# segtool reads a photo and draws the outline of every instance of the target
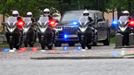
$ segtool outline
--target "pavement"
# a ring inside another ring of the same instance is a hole
[[[82,50],[80,46],[72,47],[68,47],[66,46],[53,48],[53,50],[40,50],[40,48],[22,48],[19,50],[15,52],[10,52],[6,49],[1,50],[0,55],[0,59],[6,59],[6,58],[10,59],[10,60],[15,58],[16,59],[24,59],[41,60],[56,59],[114,59],[127,58],[131,57],[132,59],[134,56],[134,48],[120,48],[116,49],[114,46],[114,45],[107,46],[103,46],[99,45],[101,46],[96,46],[89,50],[88,49]]]
[[[54,50],[47,50],[43,51],[39,49],[41,48],[31,48],[25,49],[27,48],[21,48],[20,50],[13,52],[9,52],[8,48],[2,49],[1,48],[0,55],[0,75],[133,75],[134,73],[134,61],[133,57],[130,57],[133,59],[129,59],[128,56],[132,56],[133,56],[134,52],[134,48],[121,48],[115,49],[113,44],[109,46],[100,46],[96,47],[96,46],[89,50],[88,49],[84,50],[77,46],[75,47],[66,47],[68,46],[62,47],[57,47],[52,49]]]

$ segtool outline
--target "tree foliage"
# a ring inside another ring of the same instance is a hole
[[[30,11],[34,13],[33,14],[36,16],[38,16],[44,8],[53,8],[53,7],[63,12],[64,11],[68,10],[81,9],[93,9],[97,10],[106,11],[108,9],[114,9],[116,8],[122,10],[129,10],[133,11],[134,9],[134,5],[133,7],[134,1],[134,0],[0,0],[0,13],[8,15],[10,15],[12,10],[18,10],[23,17],[26,13],[26,12]]]

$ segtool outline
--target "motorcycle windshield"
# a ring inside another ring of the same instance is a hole
[[[12,27],[17,26],[15,25],[17,21],[17,17],[9,17],[6,22],[7,23],[9,27]]]
[[[49,20],[49,18],[47,17],[40,17],[38,23],[39,23],[41,27],[46,27]]]
[[[81,28],[82,27],[86,27],[88,24],[87,25],[88,21],[88,17],[81,17],[79,20]]]
[[[128,20],[128,16],[120,16],[119,20],[120,24],[120,26],[125,26],[126,25]]]
[[[32,22],[31,18],[29,17],[25,17],[24,20],[26,25],[23,27],[29,27]]]

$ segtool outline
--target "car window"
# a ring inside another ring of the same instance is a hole
[[[84,11],[73,11],[71,12],[66,12],[63,16],[61,22],[67,22],[73,20],[80,20],[78,19],[82,16],[83,12]],[[88,15],[93,19],[94,19],[94,15],[95,14],[91,13]]]
[[[97,16],[98,20],[103,21],[104,19],[103,14],[102,13],[98,13]]]

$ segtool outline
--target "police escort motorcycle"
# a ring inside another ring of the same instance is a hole
[[[27,47],[29,45],[31,47],[33,47],[36,37],[36,32],[34,28],[33,29],[33,24],[31,18],[32,17],[24,17],[25,24],[23,28],[23,42],[25,47]]]
[[[54,40],[55,33],[53,27],[55,27],[56,23],[57,24],[55,20],[51,20],[47,17],[41,16],[39,19],[37,25],[38,23],[38,33],[39,43],[41,44],[41,48],[44,50],[47,45],[48,50],[49,49],[52,49],[53,48]]]
[[[86,48],[91,49],[91,46],[93,42],[93,31],[91,26],[89,25],[91,25],[87,18],[83,18],[85,17],[79,19],[79,25],[80,23],[79,27],[78,34],[79,39],[82,49],[85,49],[85,47],[88,47]]]
[[[112,26],[115,30],[116,28],[116,47],[124,46],[128,46],[129,44],[129,35],[131,31],[129,25],[127,24],[129,24],[128,20],[124,21],[119,20],[115,20],[112,22]]]
[[[21,24],[23,23],[19,23],[21,22],[17,21],[17,17],[9,17],[5,23],[4,24],[6,27],[6,35],[7,41],[11,50],[14,48],[19,49],[19,48],[21,45],[21,33],[18,27],[16,26]]]

